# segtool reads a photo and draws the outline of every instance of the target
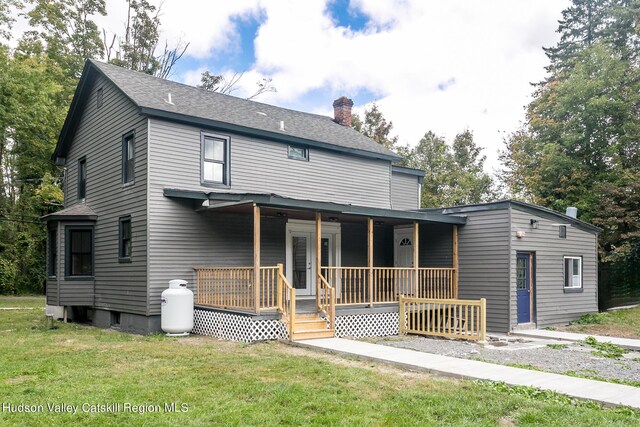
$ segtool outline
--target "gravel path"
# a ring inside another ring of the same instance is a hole
[[[539,370],[564,374],[570,372],[609,379],[640,382],[640,352],[634,351],[627,353],[620,359],[608,358],[591,354],[595,349],[583,343],[573,343],[543,340],[515,339],[492,341],[485,345],[471,342],[413,336],[368,340],[380,344],[409,349],[430,353],[460,358],[479,360],[499,364],[523,367],[532,367]],[[548,345],[560,345],[560,348],[553,348]]]

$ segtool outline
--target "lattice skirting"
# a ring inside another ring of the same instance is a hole
[[[194,310],[194,325],[193,334],[212,336],[222,339],[233,341],[248,342],[246,343],[265,340],[284,339],[288,339],[288,332],[285,326],[281,321],[276,319],[262,320],[255,320],[250,316],[241,315],[216,311],[197,309]]]
[[[355,338],[399,335],[399,312],[384,312],[382,313],[364,313],[366,314],[336,316],[336,337],[351,337]]]

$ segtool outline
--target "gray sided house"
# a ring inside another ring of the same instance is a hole
[[[537,206],[515,201],[505,201],[492,203],[447,208],[438,211],[446,214],[463,215],[467,218],[466,225],[459,230],[459,298],[487,298],[487,326],[489,330],[505,332],[524,327],[542,327],[569,322],[585,314],[598,311],[597,237],[599,228],[570,216]]]
[[[334,102],[334,118],[290,110],[210,92],[94,61],[87,61],[52,159],[65,168],[65,209],[46,217],[49,231],[47,258],[47,304],[64,307],[69,318],[85,318],[98,326],[143,333],[160,330],[161,294],[171,279],[186,279],[195,295],[195,332],[244,341],[322,336],[372,336],[399,333],[399,294],[447,299],[463,296],[488,298],[489,329],[507,331],[516,325],[516,281],[519,251],[531,253],[530,263],[536,286],[532,320],[542,325],[569,320],[582,313],[595,311],[595,228],[533,206],[522,219],[513,202],[504,209],[453,208],[445,211],[419,211],[422,171],[395,166],[399,156],[350,128],[352,102],[343,96]],[[568,223],[566,243],[579,239],[580,251],[557,246],[544,237],[534,247],[533,236],[547,229],[547,222]],[[581,256],[574,289],[563,289],[563,256]],[[535,217],[541,226],[515,241],[514,230]],[[477,226],[482,220],[492,224],[492,232]],[[547,277],[556,284],[542,286]]]

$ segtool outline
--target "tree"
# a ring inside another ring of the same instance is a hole
[[[224,94],[231,94],[237,90],[237,85],[245,73],[235,73],[228,78],[221,74],[217,75],[213,74],[208,71],[206,71],[201,74],[201,82],[197,87],[213,92],[216,92]],[[272,78],[268,78],[264,77],[256,83],[258,87],[256,91],[246,99],[250,100],[255,98],[266,92],[277,92],[276,88],[272,85]]]
[[[128,12],[124,36],[118,37],[114,34],[108,43],[106,31],[103,31],[103,47],[108,62],[133,70],[163,78],[167,78],[177,62],[185,53],[190,43],[178,42],[175,47],[170,47],[167,41],[161,53],[157,53],[159,45],[161,23],[160,18],[161,7],[157,8],[146,0],[128,0]]]
[[[64,71],[44,53],[36,56],[10,55],[7,49],[0,48],[0,167],[3,190],[0,194],[0,293],[41,292],[45,275],[44,266],[44,243],[46,239],[45,230],[39,218],[57,208],[61,201],[61,193],[57,185],[59,172],[49,160],[67,109],[59,107],[67,102],[67,89],[60,82],[68,81]]]
[[[426,133],[415,148],[403,147],[398,152],[403,158],[401,165],[426,171],[421,191],[421,201],[422,207],[441,207],[484,202],[494,198],[493,182],[492,177],[483,171],[485,156],[481,155],[481,150],[473,140],[473,135],[468,129],[454,137],[453,145],[449,146],[443,138],[430,131]]]
[[[363,134],[389,149],[395,149],[398,142],[398,137],[396,136],[391,137],[390,134],[393,128],[393,121],[387,121],[375,102],[372,106],[364,111],[364,119],[361,121],[359,114],[352,114],[352,127]]]
[[[42,50],[65,71],[68,76],[74,79],[79,78],[86,59],[100,57],[102,52],[102,43],[99,30],[92,17],[97,14],[105,16],[106,12],[104,0],[27,0],[34,7],[27,13],[29,25],[34,29],[26,32],[21,41],[20,50],[27,54],[36,54]]]

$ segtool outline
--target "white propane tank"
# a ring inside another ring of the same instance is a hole
[[[193,292],[187,288],[187,281],[178,279],[174,279],[169,282],[169,288],[163,291],[161,295],[161,329],[165,331],[167,336],[186,336],[192,331],[194,324],[194,311]]]

